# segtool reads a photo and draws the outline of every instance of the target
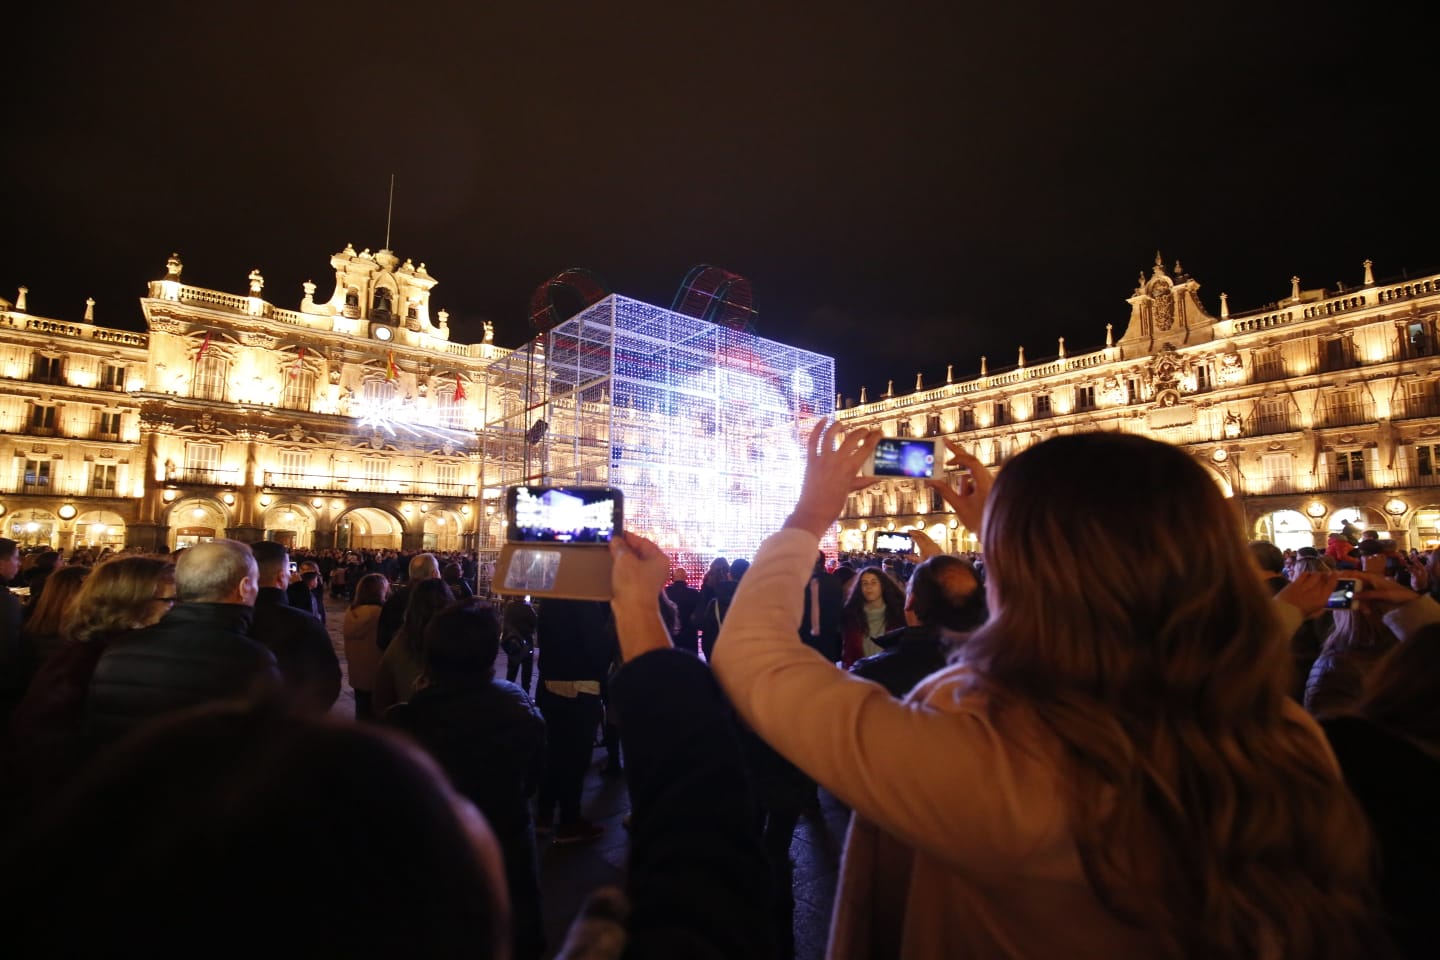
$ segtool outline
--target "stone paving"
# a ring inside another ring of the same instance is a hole
[[[541,881],[546,933],[552,957],[562,942],[570,921],[591,891],[608,884],[623,884],[624,865],[628,852],[628,837],[622,822],[630,807],[623,778],[603,778],[599,772],[605,760],[604,748],[595,749],[581,805],[585,816],[605,831],[592,842],[563,845],[541,842]],[[839,858],[849,813],[838,801],[821,789],[820,817],[802,817],[790,849],[794,861],[795,925],[795,960],[819,960],[823,957],[837,879]],[[327,599],[327,627],[344,672],[345,668],[342,635],[345,602]],[[331,713],[352,720],[355,706],[347,675],[340,697]],[[505,660],[503,651],[497,664],[497,675],[504,676]]]

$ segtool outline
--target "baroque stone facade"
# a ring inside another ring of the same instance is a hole
[[[1302,290],[1299,278],[1291,278],[1291,296],[1260,310],[1232,315],[1222,293],[1218,317],[1207,312],[1198,296],[1199,284],[1177,264],[1168,272],[1159,257],[1129,298],[1130,319],[1118,341],[1108,325],[1103,349],[1069,356],[1061,338],[1057,357],[1027,365],[1022,347],[1015,366],[992,372],[982,357],[980,376],[898,396],[894,393],[839,411],[847,425],[878,427],[890,435],[952,439],[996,469],[1018,451],[1056,434],[1095,430],[1136,432],[1181,446],[1206,467],[1242,515],[1247,535],[1289,547],[1324,544],[1326,534],[1350,520],[1414,548],[1440,545],[1440,355],[1436,325],[1440,315],[1440,275],[1377,284],[1368,260],[1359,285],[1331,290]],[[869,550],[878,531],[922,529],[949,550],[977,550],[976,540],[920,481],[888,481],[851,497],[841,524],[841,549]]]
[[[147,334],[29,316],[23,287],[16,303],[0,300],[0,371],[8,383],[0,409],[0,527],[20,542],[60,547],[131,546],[164,550],[218,535],[253,541],[266,536],[304,547],[474,548],[478,533],[479,430],[487,421],[487,367],[507,353],[493,345],[488,323],[482,344],[452,344],[445,310],[431,317],[430,292],[436,282],[422,265],[350,247],[330,258],[336,280],[331,299],[318,304],[308,281],[299,312],[277,308],[263,298],[264,277],[252,270],[244,296],[185,285],[178,255],[140,300]]]

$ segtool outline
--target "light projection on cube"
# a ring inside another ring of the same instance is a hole
[[[763,539],[778,528],[796,503],[804,473],[803,440],[816,418],[833,414],[834,359],[630,299],[610,295],[503,360],[491,368],[491,382],[501,384],[503,414],[487,429],[486,487],[518,483],[608,484],[624,491],[626,528],[652,538],[686,568],[698,573],[714,556],[750,557]],[[542,419],[547,427],[537,442],[525,438]]]

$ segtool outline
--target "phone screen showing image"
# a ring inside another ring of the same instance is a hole
[[[1356,592],[1357,582],[1352,579],[1342,579],[1336,581],[1335,587],[1327,602],[1327,608],[1334,609],[1350,609],[1353,604]]]
[[[519,486],[510,489],[508,538],[515,542],[567,544],[608,544],[621,526],[621,494],[617,489],[605,487],[547,487]]]
[[[881,532],[876,535],[875,548],[876,553],[902,553],[907,554],[914,552],[914,542],[911,534],[896,532]]]
[[[873,455],[873,475],[887,477],[929,478],[934,476],[935,453],[935,442],[930,440],[893,438],[883,438],[878,442]]]

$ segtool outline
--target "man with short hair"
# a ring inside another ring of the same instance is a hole
[[[424,580],[441,578],[437,559],[433,554],[421,553],[411,558],[408,567],[408,583],[393,590],[382,608],[377,628],[377,644],[383,652],[403,623],[410,592],[414,585]]]
[[[180,556],[175,570],[177,604],[158,622],[111,642],[98,661],[91,680],[86,707],[88,733],[99,743],[111,743],[149,719],[203,703],[270,692],[279,687],[280,675],[272,652],[250,638],[258,576],[256,563],[247,544],[220,538],[188,548]]]
[[[316,618],[322,625],[326,623],[326,616],[321,573],[318,564],[311,560],[305,560],[298,565],[297,574],[293,578],[289,575],[287,551],[287,563],[286,572],[288,585],[285,589],[288,604]],[[266,578],[262,575],[262,585],[266,583]]]
[[[25,692],[26,681],[25,658],[21,641],[21,631],[23,620],[23,608],[20,598],[10,591],[9,584],[18,575],[21,559],[17,541],[0,537],[0,735],[8,728],[9,715]]]
[[[973,630],[988,620],[983,591],[974,569],[968,561],[948,554],[928,558],[916,568],[907,587],[905,609],[908,626],[884,635],[876,641],[884,650],[880,653],[856,662],[852,668],[853,673],[884,686],[895,697],[902,698],[922,679],[945,665],[954,646],[955,635]]]
[[[267,646],[274,655],[286,687],[300,708],[309,712],[323,713],[333,706],[340,692],[341,670],[328,633],[318,619],[288,603],[286,589],[290,580],[288,548],[276,541],[261,541],[250,545],[257,564],[259,587],[255,602],[251,638]]]

